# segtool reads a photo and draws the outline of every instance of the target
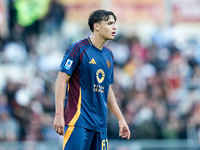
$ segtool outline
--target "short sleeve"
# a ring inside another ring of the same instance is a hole
[[[70,76],[72,75],[74,71],[77,67],[79,63],[80,54],[79,49],[79,47],[77,43],[73,43],[75,44],[70,45],[65,54],[61,63],[59,70],[60,71],[64,72],[70,75]]]
[[[112,55],[111,62],[111,66],[110,70],[111,68],[110,80],[110,84],[113,84],[114,82],[114,58],[112,54],[111,57]]]
[[[110,84],[113,84],[114,82],[114,78],[113,67],[111,71]]]

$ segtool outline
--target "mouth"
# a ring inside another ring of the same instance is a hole
[[[115,36],[115,32],[116,34],[115,30],[113,33],[112,31],[112,35]]]

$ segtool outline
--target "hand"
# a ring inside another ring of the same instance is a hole
[[[63,135],[64,133],[64,125],[65,125],[64,121],[64,117],[62,116],[55,116],[54,123],[54,128],[56,132],[60,135]]]
[[[119,132],[119,137],[123,138],[127,138],[129,140],[131,134],[130,133],[129,127],[128,126],[125,120],[123,119],[121,120],[119,120],[119,129],[120,127]]]

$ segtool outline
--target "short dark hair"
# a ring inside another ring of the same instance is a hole
[[[94,31],[94,23],[98,23],[102,21],[108,21],[110,15],[111,15],[113,16],[115,21],[117,20],[117,19],[114,13],[110,11],[100,9],[98,10],[97,10],[91,13],[89,17],[88,22],[89,27],[92,32]]]

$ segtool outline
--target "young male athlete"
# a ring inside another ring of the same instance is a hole
[[[104,47],[105,41],[114,39],[116,28],[115,24],[116,20],[116,17],[113,12],[104,10],[95,10],[89,17],[88,24],[92,32],[90,37],[81,40],[70,45],[63,58],[56,81],[55,88],[55,112],[54,127],[57,133],[64,136],[63,143],[63,150],[108,150],[107,127],[107,105],[119,121],[119,137],[130,139],[130,132],[126,122],[117,104],[111,85],[113,82],[113,54],[108,48]],[[65,86],[67,82],[68,86]]]

